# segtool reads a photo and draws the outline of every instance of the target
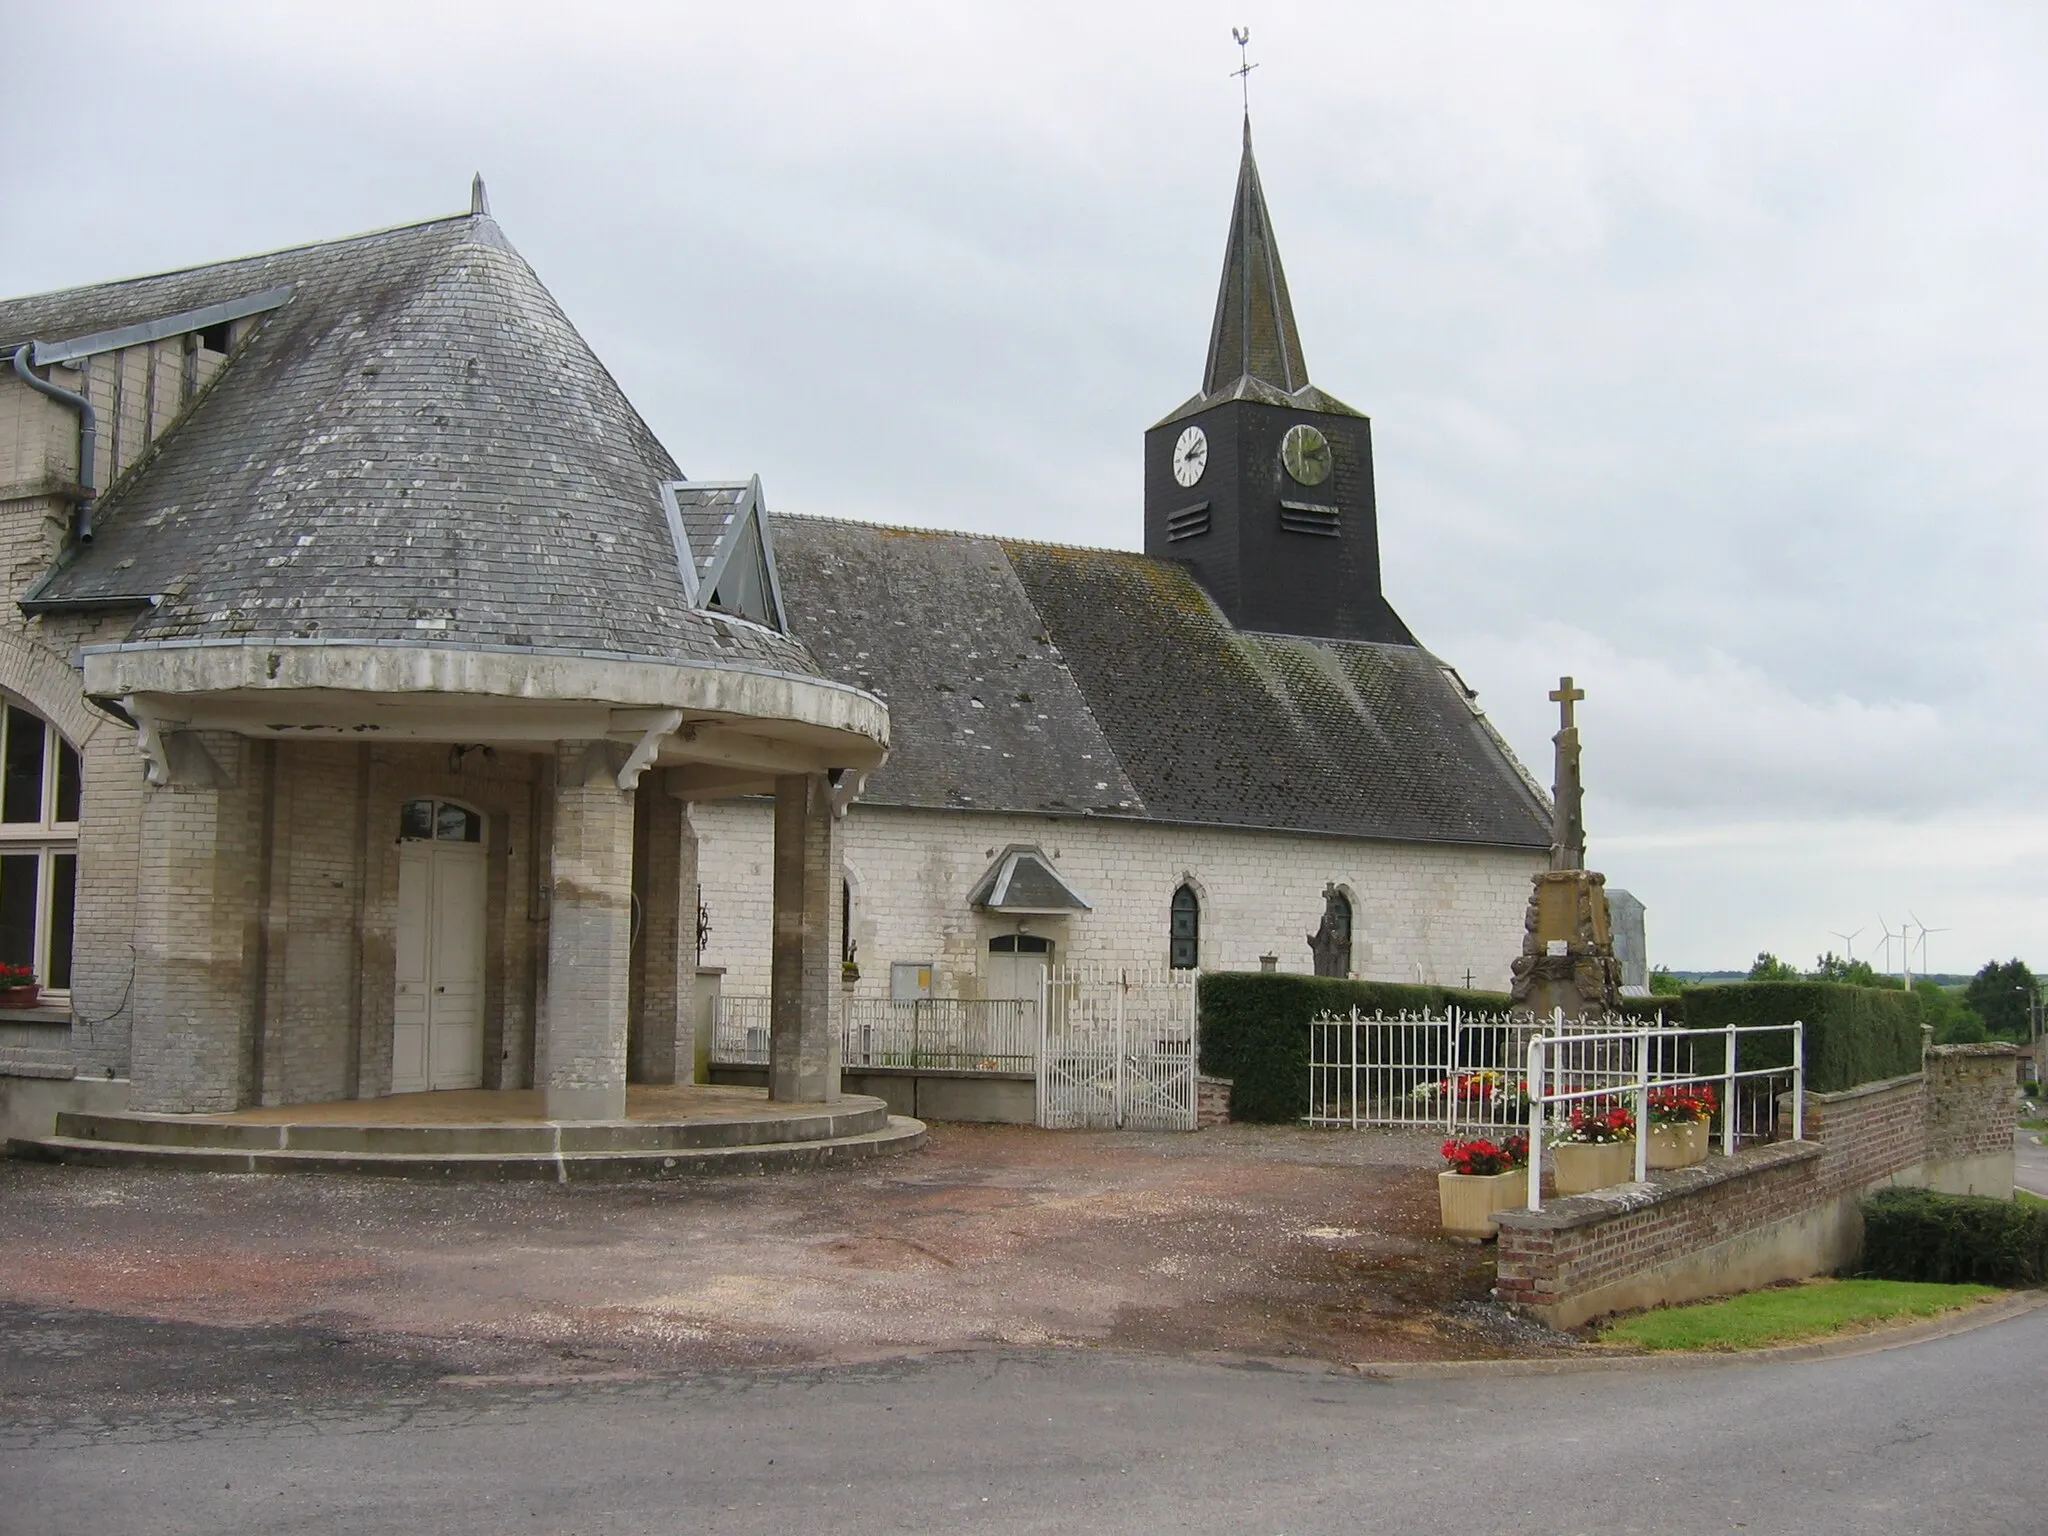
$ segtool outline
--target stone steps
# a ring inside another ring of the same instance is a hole
[[[295,1152],[376,1155],[542,1156],[663,1154],[678,1151],[846,1139],[885,1129],[891,1121],[886,1103],[876,1097],[851,1097],[835,1105],[763,1110],[757,1114],[591,1122],[538,1121],[405,1123],[341,1122],[319,1119],[255,1121],[202,1116],[66,1112],[57,1116],[53,1140],[224,1152]]]
[[[799,1139],[609,1148],[589,1144],[600,1130],[703,1130],[703,1123],[634,1127],[632,1124],[484,1127],[281,1127],[240,1125],[230,1129],[292,1132],[291,1145],[220,1145],[159,1139],[150,1142],[59,1134],[39,1139],[16,1139],[6,1145],[10,1156],[98,1167],[150,1167],[224,1173],[344,1173],[442,1180],[543,1180],[552,1182],[655,1179],[826,1168],[921,1147],[927,1131],[921,1121],[880,1113],[879,1122],[835,1135],[808,1135]],[[584,1144],[577,1148],[515,1150],[505,1145],[459,1150],[452,1145],[380,1149],[305,1146],[299,1138],[316,1129],[325,1131],[408,1131],[438,1137],[478,1131],[575,1132]],[[140,1116],[63,1117],[101,1121],[101,1127],[153,1118]],[[781,1116],[737,1123],[755,1129],[782,1123]],[[807,1128],[834,1116],[801,1117]],[[864,1108],[855,1112],[865,1123],[877,1118]]]

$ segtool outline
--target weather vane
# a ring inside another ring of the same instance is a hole
[[[1240,79],[1244,113],[1248,116],[1248,75],[1258,65],[1248,60],[1249,27],[1232,27],[1232,34],[1241,51],[1241,68],[1230,73]]]

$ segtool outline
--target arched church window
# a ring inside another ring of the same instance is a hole
[[[25,970],[48,992],[67,993],[72,983],[73,937],[82,774],[79,754],[51,724],[10,695],[0,710],[0,962]]]
[[[1171,900],[1169,928],[1170,968],[1180,970],[1196,969],[1199,965],[1200,941],[1200,905],[1198,896],[1189,884],[1182,884],[1176,889]]]

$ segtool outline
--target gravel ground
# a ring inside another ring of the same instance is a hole
[[[128,1349],[162,1353],[165,1372],[214,1329],[261,1353],[269,1337],[368,1350],[438,1378],[506,1382],[730,1365],[847,1362],[989,1345],[1094,1347],[1329,1360],[1482,1358],[1555,1352],[1573,1341],[1510,1322],[1490,1305],[1491,1250],[1447,1242],[1437,1234],[1432,1137],[1236,1126],[1192,1135],[1047,1133],[1027,1128],[938,1125],[924,1151],[845,1170],[647,1185],[446,1185],[368,1178],[209,1175],[0,1163],[0,1305],[17,1324],[0,1343],[65,1336],[59,1320],[75,1309],[82,1327],[115,1327]]]

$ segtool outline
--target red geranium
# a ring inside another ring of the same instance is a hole
[[[1454,1138],[1444,1141],[1441,1151],[1452,1171],[1459,1174],[1487,1176],[1509,1172],[1527,1166],[1528,1144],[1526,1136],[1516,1133],[1500,1144],[1484,1138],[1462,1140]]]
[[[1710,1121],[1717,1110],[1718,1101],[1713,1086],[1708,1084],[1692,1084],[1652,1090],[1649,1097],[1649,1118],[1653,1124],[1685,1124]]]
[[[1605,1143],[1631,1140],[1635,1133],[1635,1121],[1633,1111],[1624,1104],[1608,1105],[1596,1100],[1572,1110],[1568,1130],[1561,1139],[1574,1142]]]

